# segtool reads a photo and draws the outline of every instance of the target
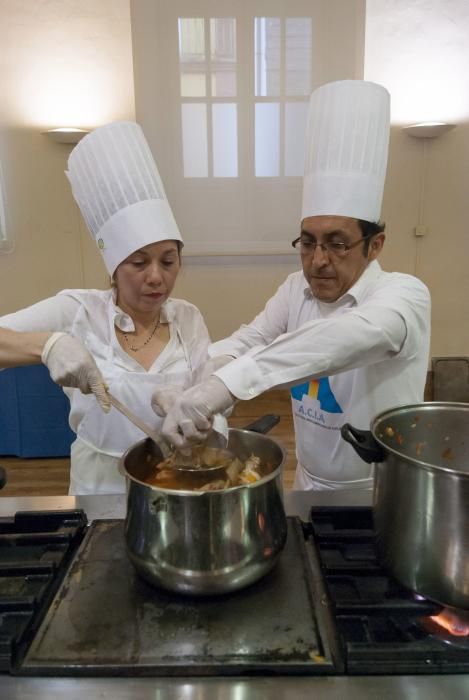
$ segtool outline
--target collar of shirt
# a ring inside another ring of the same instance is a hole
[[[130,315],[124,312],[116,303],[117,291],[113,287],[111,301],[109,308],[112,323],[117,326],[122,332],[131,332],[135,331],[135,325]],[[172,319],[173,315],[170,301],[169,299],[162,304],[160,315],[160,323],[169,323]]]
[[[374,260],[367,266],[362,274],[352,287],[341,297],[334,302],[317,302],[326,309],[332,310],[352,300],[359,304],[369,287],[382,273],[382,269],[377,260]],[[304,291],[305,297],[313,299],[314,296],[309,286],[305,286]]]

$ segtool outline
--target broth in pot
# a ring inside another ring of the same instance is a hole
[[[242,485],[255,483],[272,472],[273,465],[268,463],[262,463],[260,457],[252,453],[245,461],[240,459],[227,450],[210,447],[198,446],[192,449],[190,455],[184,455],[184,463],[191,469],[185,469],[181,464],[181,455],[175,452],[163,461],[157,462],[153,465],[153,469],[145,476],[144,482],[152,486],[174,490],[211,491],[222,490]]]

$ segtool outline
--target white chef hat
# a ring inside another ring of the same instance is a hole
[[[79,142],[70,155],[66,174],[71,184],[73,194],[87,225],[103,256],[108,272],[112,276],[117,266],[132,253],[146,245],[164,240],[183,241],[166,197],[159,173],[141,128],[137,123],[121,121],[108,124],[95,130]]]
[[[302,218],[320,215],[332,215],[345,216],[375,222],[379,222],[387,164],[390,124],[390,96],[385,88],[375,83],[357,80],[347,80],[325,84],[312,93],[310,100],[306,142],[305,171],[303,185]]]

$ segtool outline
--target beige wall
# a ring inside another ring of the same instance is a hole
[[[0,4],[0,83],[2,87],[0,106],[0,158],[4,175],[8,229],[12,238],[13,251],[0,255],[0,313],[6,313],[50,295],[65,287],[101,286],[107,282],[104,267],[81,220],[64,173],[70,146],[50,142],[41,132],[46,129],[61,126],[92,127],[114,119],[134,117],[134,101],[130,29],[129,0],[61,0],[26,1],[3,0]]]
[[[432,297],[432,355],[469,355],[469,167],[469,84],[467,80],[467,67],[469,63],[469,17],[467,0],[440,0],[412,2],[408,0],[367,0],[365,63],[365,78],[385,85],[391,93],[391,114],[393,130],[383,212],[388,225],[389,234],[382,260],[386,268],[409,272],[417,275],[429,286]],[[402,126],[423,121],[443,121],[457,126],[434,140],[412,138],[402,131]],[[414,232],[418,223],[426,226],[426,235],[416,239]]]
[[[104,268],[79,217],[63,173],[70,148],[49,142],[40,131],[66,123],[89,128],[117,118],[134,118],[134,110],[129,5],[128,0],[19,1],[4,0],[0,4],[0,78],[3,93],[0,108],[0,156],[5,176],[9,224],[14,240],[14,251],[0,256],[0,313],[6,313],[69,286],[103,286],[106,282]],[[410,51],[407,68],[417,60],[411,44],[419,34],[418,16],[413,15],[410,34],[395,29],[409,24],[408,5],[423,10],[424,3],[378,0],[368,0],[366,63],[366,77],[387,84],[399,109],[393,130],[383,212],[388,234],[382,260],[385,268],[418,274],[430,287],[433,299],[432,354],[469,354],[469,276],[467,272],[468,249],[469,193],[469,88],[459,80],[459,67],[469,62],[469,30],[464,20],[466,0],[449,3],[453,21],[429,28],[418,55],[434,53],[435,37],[444,34],[438,51],[439,63],[450,55],[446,81],[453,89],[440,103],[456,106],[454,113],[440,109],[439,114],[416,113],[405,116],[405,106],[409,103],[412,86],[400,91],[408,74],[400,57]],[[175,292],[200,306],[214,338],[219,338],[253,317],[287,274],[297,268],[292,258],[270,256],[251,258],[187,258]],[[422,143],[401,132],[400,123],[436,118],[457,121],[458,127],[427,145],[424,164]],[[422,215],[429,232],[423,239],[415,239],[414,230]],[[430,90],[435,84],[428,80],[419,82],[419,105],[424,103],[422,83]],[[389,66],[400,65],[400,74],[392,78]],[[422,166],[425,170],[425,193],[421,202]],[[450,53],[456,44],[459,54]]]

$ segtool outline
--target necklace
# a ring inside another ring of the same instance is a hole
[[[127,333],[124,332],[123,334],[125,341],[128,345],[130,350],[133,352],[137,352],[147,345],[152,339],[156,332],[156,331],[160,324],[160,319],[159,317],[156,323],[150,334],[144,342],[140,346],[136,346],[132,344],[128,337]]]

